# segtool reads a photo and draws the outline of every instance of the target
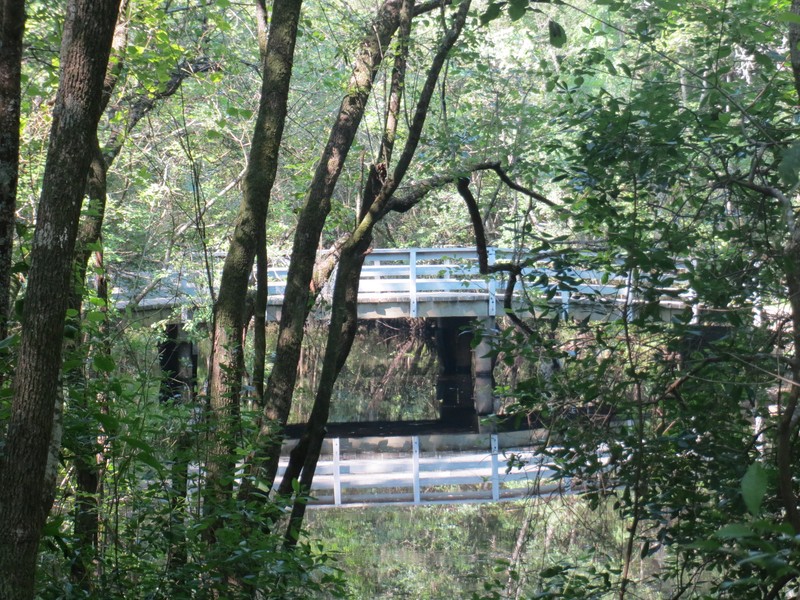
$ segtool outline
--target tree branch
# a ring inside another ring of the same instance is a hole
[[[509,273],[509,278],[504,295],[504,310],[507,316],[517,328],[529,337],[534,335],[534,330],[515,314],[512,303],[516,283],[522,272],[522,266],[510,263],[503,263],[492,265],[488,265],[488,255],[485,231],[477,202],[469,187],[469,179],[462,177],[458,181],[457,189],[467,205],[474,231],[479,262],[479,269],[482,274],[487,275],[492,273],[505,272]]]
[[[415,6],[413,12],[413,16],[418,16],[432,11],[438,8],[443,8],[452,4],[452,0],[430,0],[430,1],[421,3],[421,4]]]
[[[131,102],[127,121],[122,126],[117,128],[113,131],[104,151],[107,166],[111,164],[121,150],[129,133],[156,105],[158,100],[168,98],[177,92],[184,80],[197,74],[219,70],[220,65],[206,57],[201,57],[190,61],[185,61],[177,67],[161,90],[127,99]],[[118,105],[111,113],[121,110]]]

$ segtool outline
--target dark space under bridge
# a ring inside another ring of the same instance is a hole
[[[500,432],[484,418],[495,413],[493,366],[489,348],[498,317],[504,314],[505,281],[501,274],[492,277],[480,274],[476,248],[417,248],[409,249],[375,249],[366,256],[360,284],[358,310],[359,319],[426,319],[434,322],[439,370],[436,387],[441,416],[436,422],[384,424],[380,430],[365,424],[345,429],[332,423],[314,483],[315,505],[354,505],[366,502],[413,503],[487,501],[518,497],[535,487],[538,493],[570,492],[569,486],[552,484],[550,467],[530,452],[542,431]],[[167,321],[167,340],[160,348],[163,369],[179,374],[175,378],[193,381],[197,366],[197,350],[183,335],[181,322],[191,316],[194,309],[210,303],[198,273],[167,273],[133,304],[131,290],[141,289],[149,276],[130,277],[114,292],[118,308],[128,308],[131,317],[153,322]],[[633,273],[608,274],[589,270],[569,269],[569,285],[548,288],[522,283],[513,297],[513,308],[521,315],[544,311],[576,319],[613,319],[631,317],[637,306]],[[272,267],[269,272],[268,321],[279,321],[286,284],[287,267]],[[674,288],[666,289],[658,302],[662,318],[668,320],[691,305],[692,290]],[[552,260],[542,259],[522,271],[528,280],[562,281],[565,271],[553,269]],[[524,260],[517,251],[489,248],[488,264]],[[312,314],[321,320],[327,317],[325,306],[332,292],[326,288]],[[288,457],[294,431],[290,429],[283,454]],[[508,460],[525,467],[507,471]],[[480,331],[478,344],[473,342],[475,331]]]

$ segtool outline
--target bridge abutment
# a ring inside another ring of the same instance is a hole
[[[476,328],[480,328],[480,338],[478,342],[472,349],[472,366],[473,394],[475,408],[478,418],[495,413],[494,398],[494,388],[495,384],[493,373],[495,360],[491,355],[490,335],[495,326],[495,317],[488,317],[475,322]]]

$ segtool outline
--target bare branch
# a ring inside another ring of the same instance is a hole
[[[434,176],[411,185],[404,189],[402,195],[394,195],[387,204],[379,217],[383,217],[387,213],[391,211],[402,213],[406,212],[415,206],[429,193],[456,181],[461,177],[468,173],[483,170],[492,170],[500,165],[495,161],[486,161],[467,167],[455,172]]]
[[[390,211],[402,213],[406,212],[418,204],[428,193],[441,188],[448,184],[455,182],[469,173],[485,170],[493,170],[508,187],[544,204],[563,214],[570,214],[567,210],[538,192],[529,189],[513,181],[507,174],[505,170],[498,161],[486,161],[465,167],[458,171],[434,176],[416,183],[404,189],[403,193],[392,197],[378,216],[382,217]]]

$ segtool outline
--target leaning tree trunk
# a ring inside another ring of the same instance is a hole
[[[1,0],[0,5],[0,340],[7,336],[7,321],[9,317],[10,291],[10,280],[15,229],[16,196],[18,176],[19,136],[20,123],[22,42],[25,20],[24,0]]]
[[[303,463],[299,482],[301,491],[310,489],[318,460],[330,410],[333,386],[349,354],[356,331],[358,290],[365,254],[372,240],[372,231],[385,213],[384,209],[404,178],[417,149],[439,76],[449,53],[463,30],[471,2],[464,0],[460,5],[433,56],[413,116],[404,148],[390,177],[386,177],[391,159],[399,116],[400,96],[405,77],[405,50],[401,49],[393,76],[393,91],[390,99],[378,163],[372,167],[366,184],[358,223],[344,247],[335,284],[331,321],[319,385],[305,435],[291,457],[290,464],[281,486],[281,491],[287,492],[289,478],[295,475],[298,465]],[[287,545],[296,544],[307,501],[302,497],[295,500],[286,537]],[[403,8],[404,39],[400,46],[407,45],[413,2],[405,2]]]
[[[259,480],[260,486],[269,489],[274,481],[280,449],[274,434],[276,426],[280,428],[286,424],[295,386],[305,323],[307,316],[317,251],[323,227],[331,207],[332,195],[364,113],[378,69],[383,59],[384,53],[400,23],[402,0],[386,0],[379,9],[376,18],[361,44],[347,88],[348,93],[344,98],[308,190],[295,233],[279,329],[275,362],[265,390],[264,422],[249,467],[249,475]],[[254,492],[257,486],[249,485],[246,491]]]
[[[302,489],[310,489],[330,410],[330,399],[334,385],[350,351],[357,327],[357,297],[364,254],[372,240],[371,229],[358,239],[352,232],[348,234],[341,250],[335,283],[329,330],[324,353],[323,363],[314,403],[304,434],[291,453],[289,463],[278,490],[279,495],[289,499],[294,490],[294,481],[298,479]],[[390,91],[385,117],[384,130],[377,160],[370,168],[363,190],[356,223],[360,223],[369,212],[384,185],[396,138],[405,79],[414,4],[413,0],[405,0],[400,8],[398,31]],[[303,516],[303,509],[297,502],[293,509],[286,537],[288,544],[295,544]]]
[[[206,475],[207,492],[205,509],[212,512],[228,499],[232,491],[242,374],[244,365],[242,343],[247,290],[257,249],[262,244],[269,201],[277,170],[279,150],[284,127],[297,30],[302,0],[275,2],[263,64],[264,72],[261,99],[244,185],[243,198],[234,232],[224,266],[217,300],[214,309],[214,328],[209,380],[210,420],[214,434],[210,441]],[[213,541],[215,526],[208,529],[208,538]]]
[[[61,52],[60,83],[55,105],[43,185],[30,259],[30,270],[22,318],[22,331],[6,445],[0,464],[0,597],[5,599],[32,598],[37,549],[49,506],[43,506],[46,467],[61,365],[63,332],[72,272],[72,262],[85,180],[74,173],[87,173],[91,156],[88,150],[96,133],[105,73],[120,0],[74,0],[68,3]]]

